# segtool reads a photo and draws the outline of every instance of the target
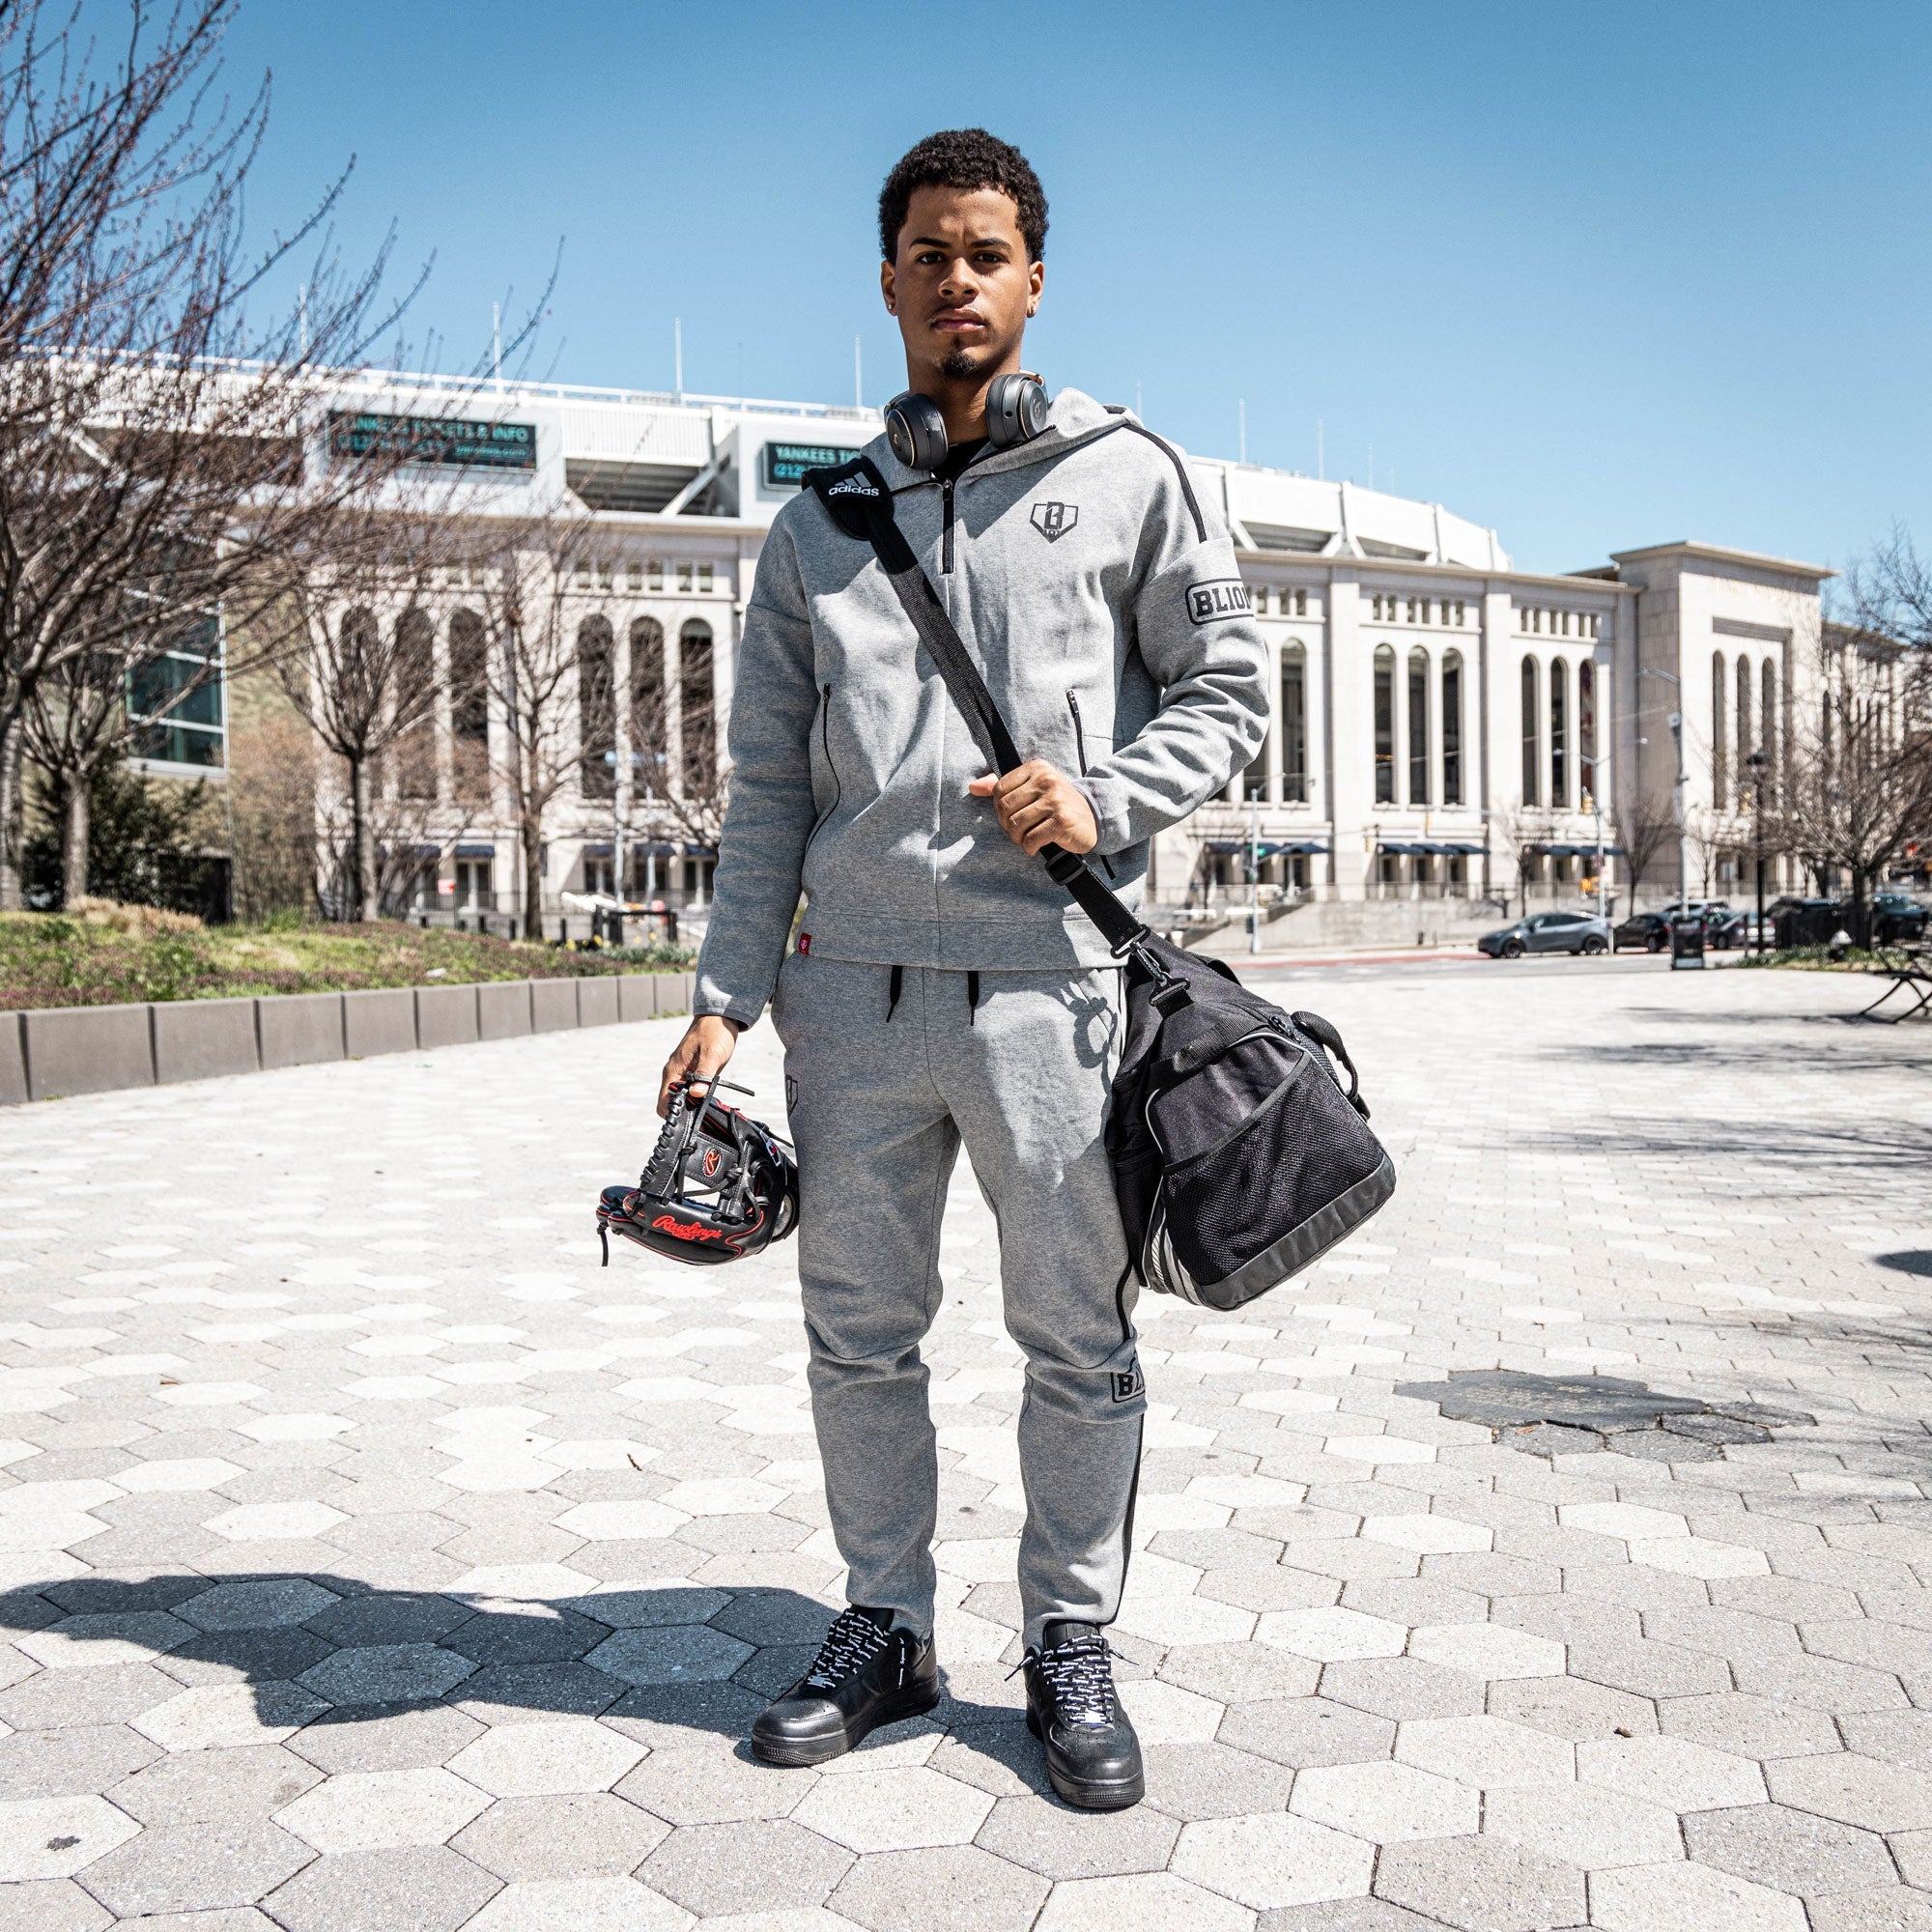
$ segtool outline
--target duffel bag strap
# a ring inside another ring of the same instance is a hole
[[[1294,1025],[1310,1035],[1347,1069],[1350,1082],[1346,1097],[1364,1121],[1370,1119],[1370,1108],[1359,1093],[1359,1074],[1344,1044],[1338,1030],[1322,1016],[1307,1011],[1294,1011],[1290,1016]]]
[[[871,460],[862,456],[839,468],[808,469],[803,477],[842,530],[869,543],[918,636],[937,665],[953,701],[1003,776],[1024,761],[993,696],[894,517],[890,491]],[[1049,873],[1085,912],[1117,955],[1127,953],[1150,936],[1148,929],[1079,856],[1050,843],[1039,854]],[[1156,979],[1168,977],[1152,962]]]

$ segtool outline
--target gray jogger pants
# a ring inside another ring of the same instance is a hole
[[[848,1600],[892,1610],[923,1634],[933,1628],[938,1463],[921,1344],[940,1309],[939,1234],[949,1182],[962,1142],[998,1224],[1006,1326],[1027,1358],[1017,1443],[1028,1508],[1017,1566],[1027,1643],[1037,1645],[1045,1620],[1112,1621],[1122,1595],[1145,1404],[1131,1315],[1135,1292],[1100,1129],[1122,1030],[1118,971],[967,972],[845,962],[794,953],[785,958],[772,1010],[786,1050],[786,1090],[801,1176],[800,1269],[810,1353],[809,1377],[834,1533],[849,1570]]]

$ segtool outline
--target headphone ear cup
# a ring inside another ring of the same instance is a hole
[[[944,417],[937,404],[922,393],[907,391],[888,402],[883,412],[889,443],[895,457],[908,468],[928,472],[937,470],[944,463],[950,450]]]
[[[989,387],[986,404],[987,439],[997,447],[1009,447],[1031,440],[1046,427],[1049,404],[1043,385],[1035,376],[1022,372],[999,376]]]

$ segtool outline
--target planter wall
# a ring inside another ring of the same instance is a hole
[[[284,1067],[651,1018],[689,1011],[695,977],[688,973],[371,990],[343,993],[0,1012],[0,1105]]]

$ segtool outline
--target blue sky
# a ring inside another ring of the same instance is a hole
[[[1392,488],[1495,526],[1520,566],[1574,569],[1617,549],[1686,536],[1840,564],[1898,521],[1932,544],[1929,383],[1932,8],[1919,4],[1370,5],[1193,6],[622,4],[247,0],[229,45],[232,80],[273,69],[275,112],[250,194],[256,221],[286,223],[352,154],[357,158],[338,229],[352,256],[397,223],[400,265],[436,260],[409,329],[441,336],[443,366],[467,366],[487,342],[491,300],[532,297],[563,253],[535,364],[560,381],[668,387],[674,318],[682,318],[688,388],[843,401],[853,394],[853,336],[863,337],[867,402],[900,386],[895,336],[877,302],[877,183],[902,149],[934,127],[984,123],[1029,153],[1052,202],[1046,300],[1028,349],[1050,382],[1142,405],[1151,423],[1202,453],[1234,455],[1243,400],[1250,459],[1314,471],[1321,422],[1327,470]]]

